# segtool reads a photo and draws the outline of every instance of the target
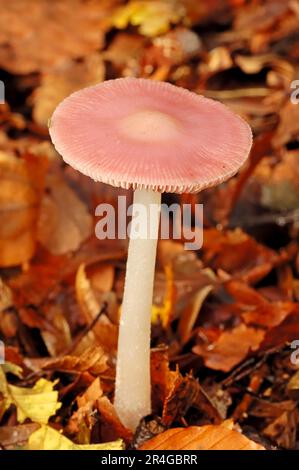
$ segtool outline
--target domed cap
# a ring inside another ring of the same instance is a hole
[[[196,192],[224,181],[235,174],[248,156],[252,142],[252,134],[248,124],[222,104],[168,83],[136,78],[121,78],[107,81],[74,93],[60,103],[53,114],[50,125],[50,134],[56,149],[68,164],[91,178],[119,187],[128,188],[151,189],[162,192]]]

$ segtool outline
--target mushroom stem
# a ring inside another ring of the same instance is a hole
[[[145,416],[151,412],[150,348],[151,314],[156,255],[160,216],[161,198],[161,193],[150,190],[136,190],[134,193],[132,221],[134,225],[134,232],[131,228],[128,252],[124,292],[119,332],[115,398],[114,404],[119,417],[123,424],[134,431],[141,418]],[[134,222],[134,218],[137,214],[139,225]]]

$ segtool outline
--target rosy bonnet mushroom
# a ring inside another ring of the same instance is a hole
[[[95,180],[115,186],[134,190],[133,205],[139,204],[146,209],[151,234],[146,237],[131,236],[129,243],[125,283],[119,332],[115,396],[115,405],[118,415],[125,426],[134,430],[142,417],[151,413],[150,355],[150,327],[154,274],[160,214],[158,210],[149,210],[154,206],[159,209],[162,192],[196,192],[222,182],[235,174],[247,158],[251,147],[252,135],[248,124],[222,104],[168,83],[134,78],[123,78],[109,81],[75,92],[59,104],[51,118],[50,135],[56,148],[66,162],[79,171]]]

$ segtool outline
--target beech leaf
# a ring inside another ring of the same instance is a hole
[[[245,436],[232,428],[232,422],[226,421],[220,425],[195,426],[184,428],[176,428],[170,429],[148,441],[139,448],[142,450],[265,450],[262,446],[250,440]]]
[[[123,442],[120,438],[114,442],[112,442],[101,444],[90,444],[82,445],[76,444],[64,436],[59,432],[48,426],[43,426],[39,429],[31,434],[29,438],[28,445],[28,450],[123,450]]]
[[[8,409],[12,404],[16,406],[17,412],[17,419],[19,423],[23,423],[28,418],[33,422],[41,424],[45,424],[48,423],[49,418],[54,415],[61,405],[58,401],[58,392],[53,389],[57,382],[52,382],[42,378],[37,381],[33,388],[26,388],[8,384],[4,373],[2,369],[0,369],[0,391],[4,397],[2,405],[2,411],[0,407],[0,415]]]
[[[142,0],[131,0],[127,5],[117,10],[113,18],[113,25],[120,29],[124,29],[130,24],[138,26],[141,34],[151,37],[166,33],[169,29],[171,23],[178,23],[181,19],[185,11],[181,4],[178,2],[169,2],[164,0],[149,2]]]

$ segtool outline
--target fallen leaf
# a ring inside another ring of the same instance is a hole
[[[112,22],[115,27],[121,29],[125,29],[130,24],[139,27],[139,32],[145,36],[149,36],[150,37],[165,33],[170,29],[170,25],[180,22],[185,12],[183,7],[180,2],[176,1],[160,0],[156,0],[149,2],[142,0],[131,0],[128,4],[118,9],[112,18]]]
[[[165,431],[167,429],[161,423],[159,418],[145,417],[147,418],[142,419],[136,430],[133,441],[131,445],[133,449],[138,449],[145,442],[157,435]]]
[[[198,316],[201,308],[205,300],[213,289],[212,285],[205,286],[197,292],[191,302],[183,312],[180,318],[178,327],[178,331],[180,336],[180,340],[182,344],[185,344],[189,339],[195,323]]]
[[[194,406],[202,411],[214,421],[219,421],[219,414],[217,410],[209,399],[208,395],[204,392],[198,381],[192,374],[182,375],[177,368],[174,371],[170,369],[167,349],[160,348],[151,351],[151,370],[152,392],[152,403],[153,413],[162,413],[162,418],[159,423],[163,426],[170,426],[174,421],[178,421],[185,416],[189,409]]]
[[[171,315],[173,311],[175,300],[175,294],[176,294],[175,290],[173,269],[171,265],[166,265],[164,269],[165,269],[166,281],[166,290],[165,297],[161,306],[155,305],[152,306],[151,320],[153,324],[160,322],[165,330],[170,324],[171,320]]]
[[[104,26],[103,20],[116,2],[112,1],[101,0],[100,4],[75,0],[71,2],[49,2],[45,0],[36,1],[32,0],[19,0],[13,5],[1,0],[0,39],[0,66],[14,74],[26,74],[43,70],[48,70],[52,67],[59,65],[69,58],[78,58],[83,57],[101,48],[103,44]],[[82,32],[82,36],[78,36],[78,31]]]
[[[289,391],[295,390],[295,391],[299,390],[299,369],[291,378],[288,383],[287,386],[287,390],[291,390]]]
[[[186,414],[190,407],[196,402],[200,392],[200,386],[198,381],[190,374],[183,377],[178,369],[174,372],[170,373],[172,377],[163,405],[162,416],[162,423],[166,426],[171,426],[172,422],[177,421]]]
[[[90,282],[86,274],[85,268],[85,264],[81,264],[78,269],[76,275],[76,279],[75,283],[76,287],[76,294],[78,303],[84,315],[88,321],[92,320],[99,313],[100,309],[100,304],[97,299],[93,290]]]
[[[9,286],[5,284],[1,278],[0,279],[0,313],[1,313],[8,308],[13,306],[13,295],[12,291],[9,287]]]
[[[114,439],[120,436],[126,442],[130,442],[133,436],[131,430],[125,427],[121,422],[113,405],[109,399],[105,395],[97,400],[97,409],[100,414],[101,428],[101,433],[105,439]]]
[[[0,375],[1,379],[0,386],[0,390],[4,398],[2,406],[2,413],[9,408],[11,404],[15,405],[17,410],[17,418],[18,422],[23,423],[28,418],[35,423],[44,424],[48,423],[49,418],[62,406],[58,401],[58,392],[53,390],[53,389],[57,382],[51,382],[45,379],[39,379],[33,387],[34,388],[24,388],[8,384],[3,370],[0,367]]]
[[[13,155],[10,155],[0,152],[0,182],[1,186],[0,203],[1,224],[0,233],[0,266],[5,267],[17,265],[24,263],[30,260],[35,253],[36,243],[36,229],[39,212],[40,201],[44,186],[44,179],[47,163],[45,159],[32,156],[33,155],[25,155],[21,158],[17,158]]]
[[[78,408],[72,415],[68,423],[67,428],[68,433],[72,435],[76,436],[76,442],[82,444],[89,444],[90,440],[91,430],[96,421],[93,415],[94,415],[93,411],[96,403],[98,399],[102,396],[103,392],[100,382],[100,379],[97,377],[91,384],[83,394],[77,397],[77,402]]]
[[[262,430],[263,435],[270,439],[272,441],[276,443],[277,445],[286,449],[293,449],[296,443],[297,425],[297,419],[296,414],[294,409],[289,411],[282,411],[282,413],[267,426]],[[294,406],[295,409],[295,403]]]
[[[263,340],[265,334],[264,330],[246,327],[243,323],[231,330],[222,332],[216,341],[208,345],[197,345],[193,348],[193,352],[203,357],[206,367],[217,370],[221,370],[225,372],[229,372],[234,367],[244,359],[245,359],[249,352],[258,349]]]
[[[26,424],[12,426],[2,426],[0,429],[0,446],[6,450],[14,450],[19,449],[24,446],[27,442],[30,435],[39,428],[39,425],[35,423],[30,423]]]
[[[33,117],[38,124],[46,127],[50,118],[58,104],[65,98],[72,93],[82,88],[98,84],[104,79],[105,70],[102,58],[98,53],[93,53],[79,62],[69,61],[64,63],[57,68],[43,75],[41,85],[35,89],[34,93],[30,100],[33,101]]]
[[[116,441],[103,444],[96,444],[80,445],[74,443],[64,436],[59,432],[48,426],[43,425],[39,430],[32,433],[29,438],[28,445],[28,450],[123,450],[123,444],[121,438]]]
[[[67,348],[71,346],[72,342],[72,338],[71,333],[70,326],[65,316],[65,313],[62,306],[54,304],[50,304],[45,310],[45,315],[48,322],[52,325],[51,329],[49,328],[41,329],[41,335],[48,351],[51,356],[54,357],[63,353]]]
[[[260,351],[265,351],[273,349],[282,347],[287,343],[299,339],[299,309],[297,303],[297,308],[289,315],[278,325],[267,331],[260,347]]]
[[[72,251],[76,251],[79,247],[92,233],[92,218],[87,208],[72,189],[61,179],[57,176],[49,175],[47,181],[47,192],[42,199],[40,216],[38,223],[38,239],[43,246],[51,253],[55,255],[61,255]]]
[[[76,291],[76,297],[81,310],[87,324],[92,322],[93,319],[97,316],[101,309],[101,305],[96,296],[89,279],[86,274],[85,265],[81,264],[77,271],[75,283]],[[95,337],[101,346],[107,351],[111,353],[111,351],[116,350],[117,344],[118,329],[116,325],[112,324],[109,318],[103,312],[93,329],[94,330],[88,333],[91,340]]]
[[[287,316],[293,312],[296,307],[295,303],[286,301],[286,302],[281,301],[271,302],[259,292],[242,281],[230,280],[225,285],[226,289],[229,293],[236,301],[235,306],[240,309],[240,314],[247,325],[267,327],[270,328],[280,324]]]
[[[115,274],[115,270],[114,266],[110,263],[102,263],[90,268],[89,271],[89,277],[91,285],[93,290],[102,293],[107,293],[112,291],[114,282]]]
[[[126,67],[125,71],[132,68],[139,68],[139,61],[141,56],[144,52],[144,48],[146,40],[143,36],[125,33],[119,32],[112,41],[107,50],[103,52],[103,58],[108,61],[109,61],[118,69],[123,70],[123,67]]]
[[[297,150],[283,152],[281,160],[274,167],[265,159],[262,161],[255,171],[254,176],[260,186],[261,195],[260,196],[260,201],[261,205],[273,211],[280,211],[295,210],[298,208],[299,200],[299,185],[298,181],[299,175],[299,164],[298,166],[299,152]],[[298,127],[298,137],[299,135],[299,125]],[[283,131],[283,135],[285,136],[285,131]]]
[[[87,349],[79,356],[69,355],[63,355],[65,356],[49,359],[41,359],[31,360],[34,364],[39,366],[44,370],[57,370],[69,372],[87,372],[87,371],[96,376],[102,374],[109,369],[107,363],[108,358],[101,346],[98,346]]]
[[[220,425],[208,425],[200,427],[195,426],[184,428],[175,428],[168,430],[148,441],[139,448],[141,450],[265,450],[262,446],[249,439],[239,432],[233,429],[230,423],[226,422]]]
[[[245,277],[252,268],[262,264],[269,263],[271,268],[271,262],[274,262],[276,255],[274,251],[260,244],[254,239],[240,229],[232,231],[227,231],[223,232],[215,229],[208,229],[204,231],[204,239],[203,250],[205,262],[215,269],[221,269],[229,273]]]

